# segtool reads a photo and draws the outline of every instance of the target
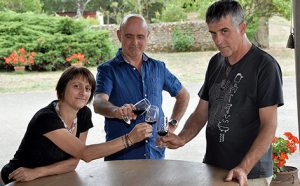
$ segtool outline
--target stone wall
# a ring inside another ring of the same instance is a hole
[[[177,27],[183,31],[188,33],[192,33],[195,39],[195,43],[191,49],[191,51],[200,51],[211,50],[215,49],[214,44],[208,31],[206,23],[202,21],[190,21],[186,22],[164,23],[150,24],[150,37],[148,42],[147,51],[154,52],[174,52],[174,49],[172,47],[172,34]],[[119,26],[120,25],[103,25],[94,29],[104,29],[109,30],[113,39],[115,43],[119,46],[119,43],[116,32]]]

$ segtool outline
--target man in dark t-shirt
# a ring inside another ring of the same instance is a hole
[[[163,143],[169,148],[177,148],[183,146],[195,137],[206,124],[206,138],[207,142],[206,149],[206,153],[203,162],[215,166],[230,170],[225,181],[232,181],[232,179],[237,179],[240,185],[247,185],[248,179],[265,178],[269,181],[272,175],[271,142],[275,134],[277,123],[277,107],[283,105],[282,80],[282,76],[280,67],[274,58],[251,43],[246,36],[246,25],[244,21],[243,11],[239,3],[235,1],[223,0],[216,2],[209,7],[206,14],[206,21],[213,40],[220,52],[212,57],[209,63],[205,78],[204,84],[198,94],[200,98],[198,105],[187,121],[183,129],[178,135],[172,134],[163,138],[157,143]]]

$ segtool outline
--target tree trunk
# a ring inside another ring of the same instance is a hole
[[[265,48],[269,48],[269,23],[268,18],[264,17],[261,17],[259,20],[258,26],[257,30],[255,34],[255,39],[257,43],[256,44],[260,47]]]
[[[79,18],[81,18],[83,16],[86,5],[92,0],[85,0],[87,1],[81,0],[77,0],[77,13],[76,17]]]
[[[83,12],[84,10],[82,5],[83,5],[81,0],[77,0],[77,13],[76,17],[79,18],[81,18],[83,16]]]

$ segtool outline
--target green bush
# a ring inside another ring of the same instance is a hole
[[[173,4],[168,4],[166,8],[162,11],[161,20],[164,22],[172,22],[183,21],[187,20],[187,16],[183,9],[179,5]],[[158,13],[157,16],[159,15]]]
[[[195,40],[193,35],[191,31],[187,32],[185,32],[181,30],[178,28],[176,28],[174,32],[172,34],[172,46],[174,50],[180,52],[189,51],[189,50],[193,45]]]
[[[64,19],[59,20],[58,24],[57,25],[56,31],[61,33],[62,34],[71,35],[84,30],[85,26],[83,21],[75,20],[75,22],[72,18],[66,17],[62,18]]]
[[[75,20],[70,18],[54,16],[48,16],[43,14],[39,15],[31,13],[24,13],[20,14],[12,12],[0,12],[0,24],[2,25],[0,28],[0,70],[7,69],[6,65],[4,63],[4,57],[9,56],[12,51],[22,47],[28,51],[33,51],[37,53],[34,64],[31,69],[34,70],[53,70],[62,69],[69,65],[65,59],[75,53],[80,53],[84,54],[86,61],[85,66],[95,66],[111,58],[115,51],[114,46],[108,31],[100,30],[92,30],[87,28],[85,20]]]

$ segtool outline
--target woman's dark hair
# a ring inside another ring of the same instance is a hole
[[[237,1],[231,0],[219,0],[208,7],[206,14],[206,22],[207,24],[212,23],[216,21],[218,21],[223,17],[225,17],[229,15],[232,17],[232,22],[234,26],[238,26],[240,24],[244,21],[244,15],[243,10],[241,6]]]
[[[87,80],[91,86],[91,93],[88,103],[90,103],[93,97],[95,90],[96,84],[94,76],[87,68],[83,67],[70,66],[65,70],[58,81],[56,88],[57,93],[57,97],[59,100],[63,100],[64,98],[65,90],[68,82],[76,77],[80,76],[87,79]]]

